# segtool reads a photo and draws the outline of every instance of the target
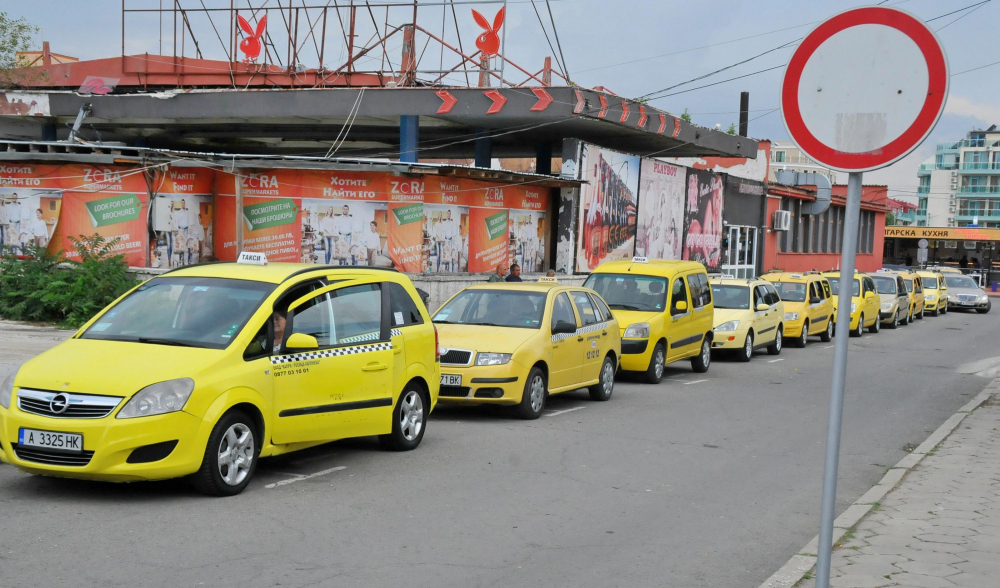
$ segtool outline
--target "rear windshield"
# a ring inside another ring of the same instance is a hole
[[[433,322],[440,324],[457,324],[536,329],[540,328],[544,312],[547,293],[518,291],[506,289],[502,290],[477,290],[465,290],[448,302],[435,314]]]
[[[828,280],[833,290],[833,294],[839,296],[840,293],[839,288],[839,277],[827,277]],[[854,279],[853,286],[852,296],[860,296],[860,282]]]
[[[662,312],[666,307],[667,280],[661,277],[626,274],[591,274],[584,283],[584,287],[592,289],[602,296],[611,309],[624,310]]]
[[[783,301],[798,302],[804,302],[806,298],[806,283],[775,282],[774,285],[778,292],[780,297]]]
[[[874,280],[878,293],[883,294],[897,294],[896,286],[896,282],[895,278],[874,276],[872,279]]]
[[[750,309],[750,301],[749,288],[745,286],[731,285],[712,284],[712,291],[715,308],[728,309]]]
[[[938,281],[936,278],[924,277],[923,280],[923,284],[924,288],[937,289],[938,287]]]

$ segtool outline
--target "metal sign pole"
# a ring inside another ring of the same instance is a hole
[[[832,541],[839,460],[839,452],[847,366],[852,294],[855,259],[859,234],[860,205],[862,188],[862,172],[853,172],[849,174],[840,269],[834,360],[821,508],[821,521],[818,542],[816,588],[829,588],[829,580],[832,550]]]

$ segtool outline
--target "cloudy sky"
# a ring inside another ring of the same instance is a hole
[[[863,4],[847,0],[553,0],[551,6],[570,79],[585,87],[603,86],[621,95],[636,97],[684,82],[755,56],[761,56],[703,80],[679,86],[673,93],[786,64],[796,42],[819,21],[846,9]],[[1000,64],[953,77],[945,114],[930,137],[915,152],[892,167],[866,174],[865,183],[888,183],[896,197],[912,196],[917,185],[916,166],[934,152],[935,143],[963,138],[968,131],[1000,122]],[[121,52],[120,0],[35,0],[6,5],[9,16],[23,17],[43,29],[38,38],[51,41],[53,51],[86,59],[116,56]],[[788,140],[777,104],[783,66],[760,74],[655,100],[654,105],[678,114],[687,109],[696,123],[708,126],[738,122],[739,92],[749,90],[751,99],[750,135],[760,139]],[[927,20],[970,6],[975,7],[929,22],[944,43],[952,74],[996,62],[999,44],[994,27],[1000,17],[1000,2],[973,0],[888,0],[887,5],[899,7]],[[506,56],[530,71],[540,70],[544,56],[553,54],[549,44],[555,45],[544,1],[509,0],[504,36]],[[502,3],[475,5],[457,0],[458,34],[448,6],[443,24],[441,6],[423,6],[418,13],[418,23],[437,34],[444,28],[447,42],[457,44],[459,34],[465,47],[471,47],[481,30],[470,16],[475,7],[491,21]],[[170,53],[172,25],[168,16],[162,26],[154,13],[130,13],[125,43],[127,53]],[[224,58],[223,48],[209,22],[190,17],[205,57]],[[332,15],[328,17],[326,63],[345,54],[342,32]],[[442,61],[438,46],[428,45],[420,69],[436,69]],[[172,0],[126,0],[130,9],[172,5]],[[223,39],[228,37],[228,12],[216,13],[214,19]],[[373,32],[370,19],[356,28],[361,45]],[[403,24],[412,10],[390,12],[389,24]],[[254,7],[277,7],[280,0],[249,0]],[[390,41],[388,52],[398,67],[399,41]],[[297,6],[334,4],[325,0],[292,0]],[[203,0],[208,7],[229,7],[229,0]],[[201,0],[180,0],[183,7],[201,8]],[[316,51],[301,58],[309,66],[317,65]],[[382,26],[386,9],[375,9],[376,19]],[[543,33],[535,7],[546,25],[549,39]],[[247,6],[247,0],[237,0],[237,6]],[[277,41],[283,55],[285,41]],[[318,22],[318,10],[310,15]],[[275,10],[270,19],[281,18]],[[450,68],[447,54],[442,62]],[[387,0],[372,0],[373,6]]]

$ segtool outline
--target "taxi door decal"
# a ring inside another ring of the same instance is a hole
[[[583,327],[578,328],[574,333],[562,333],[551,336],[551,342],[555,343],[563,340],[567,338],[581,335],[585,333],[608,328],[607,327],[608,321],[597,323]]]
[[[390,350],[394,347],[391,342],[383,342],[375,344],[343,347],[277,356],[272,356],[270,359],[272,365],[311,360],[330,357],[358,354],[368,352]]]

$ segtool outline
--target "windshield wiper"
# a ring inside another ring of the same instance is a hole
[[[640,311],[645,309],[633,305],[621,304],[617,303],[613,303],[608,305],[613,309],[631,310]]]
[[[148,337],[138,337],[133,341],[141,343],[188,347],[206,347],[202,345],[193,344],[171,339]]]

